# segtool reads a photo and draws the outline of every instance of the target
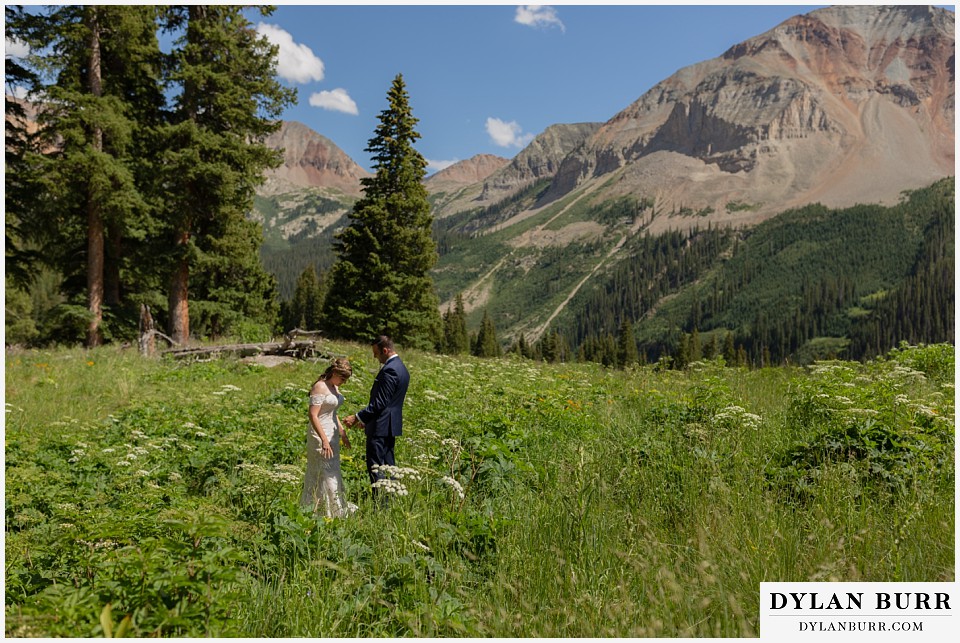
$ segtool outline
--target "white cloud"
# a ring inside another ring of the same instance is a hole
[[[432,173],[437,172],[451,166],[459,161],[459,159],[447,160],[433,160],[427,159],[427,169],[428,173]]]
[[[323,91],[312,94],[309,99],[310,106],[318,107],[332,111],[337,111],[353,115],[359,115],[358,106],[345,89],[337,88],[331,91]]]
[[[509,122],[505,122],[497,118],[488,117],[486,123],[486,130],[494,142],[501,147],[524,147],[534,138],[534,134],[523,134],[520,125],[514,121]]]
[[[558,27],[562,32],[565,32],[565,27],[562,21],[558,17],[554,8],[549,6],[531,5],[522,5],[517,7],[515,18],[515,22],[528,26],[547,28],[554,26]]]
[[[257,27],[257,32],[279,47],[277,72],[279,76],[291,82],[301,83],[324,80],[324,64],[321,59],[316,56],[308,46],[295,43],[290,33],[275,25],[259,23]]]
[[[25,43],[19,40],[13,40],[5,38],[4,55],[5,58],[13,56],[14,57],[23,58],[30,54],[30,47]]]

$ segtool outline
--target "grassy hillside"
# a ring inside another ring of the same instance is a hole
[[[344,225],[354,199],[328,189],[314,189],[269,196],[256,196],[255,201],[256,215],[263,221],[264,239],[260,254],[265,268],[277,278],[279,294],[282,300],[288,300],[292,297],[297,278],[309,264],[313,264],[317,272],[327,269],[333,264],[334,257],[332,251],[333,235],[338,228]]]
[[[297,506],[305,463],[306,390],[326,364],[305,362],[268,369],[228,360],[199,363],[148,360],[115,348],[6,354],[5,619],[7,636],[99,636],[107,632],[146,636],[334,637],[399,636],[540,637],[757,636],[760,581],[954,581],[954,350],[948,345],[903,348],[871,363],[829,362],[810,368],[731,369],[704,362],[685,372],[646,368],[615,372],[590,364],[552,365],[521,360],[480,360],[401,351],[413,375],[397,455],[407,492],[382,512],[372,507],[363,468],[364,436],[353,431],[343,464],[348,497],[361,507],[350,519],[330,521],[303,513]],[[346,388],[345,414],[364,405],[376,365],[365,346],[333,343],[327,350],[351,357],[356,373]],[[51,415],[51,400],[66,401]]]

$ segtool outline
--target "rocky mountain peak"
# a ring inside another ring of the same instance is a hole
[[[338,189],[348,195],[357,196],[362,193],[360,179],[370,175],[330,140],[301,123],[294,121],[283,121],[280,129],[266,139],[266,145],[273,149],[283,149],[284,158],[283,163],[278,169],[267,171],[267,181],[260,191],[265,194],[276,193],[298,188],[327,187]]]
[[[753,203],[749,216],[754,218],[816,200],[836,207],[861,202],[896,202],[902,190],[920,187],[954,172],[954,25],[952,12],[928,6],[834,6],[793,17],[767,32],[733,46],[720,57],[684,68],[660,83],[605,124],[562,164],[546,197],[553,200],[586,182],[614,172],[622,172],[615,192],[655,198],[667,212],[684,208],[715,213],[715,219],[743,222],[744,214],[724,217],[726,203]]]
[[[509,163],[509,159],[489,154],[479,154],[470,158],[456,163],[433,174],[425,180],[424,184],[430,192],[434,192],[452,189],[483,181],[489,176]]]

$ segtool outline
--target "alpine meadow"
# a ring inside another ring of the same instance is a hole
[[[305,361],[275,369],[228,360],[194,362],[144,359],[118,347],[7,352],[6,365],[6,635],[11,636],[147,636],[342,637],[369,636],[586,636],[757,636],[760,581],[948,581],[954,579],[954,352],[952,346],[901,347],[869,363],[830,361],[812,367],[730,368],[718,360],[697,362],[683,371],[645,367],[620,371],[593,364],[552,364],[513,357],[489,359],[404,350],[412,377],[404,436],[397,441],[398,493],[388,511],[376,511],[370,499],[360,434],[352,434],[354,450],[342,456],[346,489],[360,510],[345,520],[315,518],[301,510],[306,390],[323,366]],[[330,343],[327,350],[350,357],[355,373],[344,390],[349,413],[362,405],[377,365],[364,344]],[[70,401],[51,417],[51,399]]]
[[[355,15],[311,7],[174,6],[6,6],[4,635],[8,637],[498,637],[759,637],[763,582],[955,582],[955,333],[954,19],[947,8],[910,6],[836,6],[798,15],[664,79],[604,123],[555,123],[536,135],[513,131],[519,150],[512,159],[482,153],[431,174],[419,147],[438,115],[416,72],[391,70],[363,169],[326,137],[287,117],[299,96],[279,64],[292,44],[307,62],[311,50],[267,17]],[[403,362],[402,435],[339,426],[367,416],[389,372],[393,341]],[[335,464],[345,512],[306,507],[306,479],[320,475],[319,453]],[[516,33],[567,34],[553,7],[518,7]],[[372,485],[369,451],[395,439],[396,465]],[[313,98],[352,101],[343,88]]]

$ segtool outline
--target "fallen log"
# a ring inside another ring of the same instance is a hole
[[[288,336],[284,341],[227,344],[211,346],[185,347],[171,348],[163,351],[163,355],[169,355],[177,359],[218,357],[226,354],[230,354],[240,357],[249,357],[263,355],[286,356],[300,359],[334,357],[327,352],[314,340],[297,341]]]

